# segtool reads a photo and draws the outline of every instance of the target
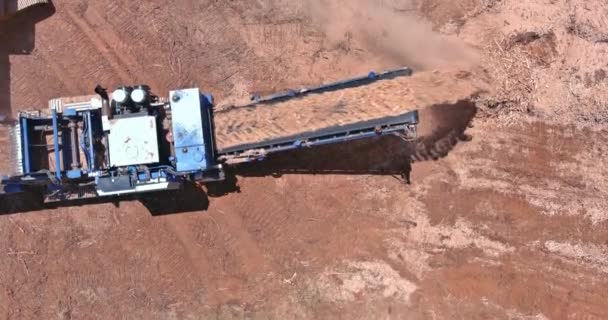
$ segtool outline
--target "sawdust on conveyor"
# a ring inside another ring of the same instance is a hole
[[[375,82],[369,85],[316,94],[311,94],[285,101],[269,104],[246,105],[230,108],[219,107],[215,117],[216,137],[218,149],[222,150],[242,145],[257,143],[272,139],[297,135],[325,128],[340,126],[376,119],[401,115],[412,111],[439,104],[452,103],[470,98],[484,90],[484,81],[472,72],[460,70],[447,70],[418,73],[411,77],[401,77]]]

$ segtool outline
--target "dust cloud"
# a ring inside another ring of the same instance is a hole
[[[432,30],[432,26],[416,15],[415,5],[409,0],[305,0],[302,4],[313,23],[323,31],[333,45],[344,46],[355,45],[362,49],[378,54],[388,63],[406,65],[421,69],[431,69],[448,64],[454,64],[464,66],[475,66],[479,60],[478,52],[455,37],[446,36]]]

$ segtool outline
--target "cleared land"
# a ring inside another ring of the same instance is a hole
[[[521,319],[608,318],[605,294],[608,283],[608,165],[606,101],[608,73],[606,6],[604,0],[506,1],[471,0],[369,1],[354,0],[316,1],[265,0],[261,1],[54,1],[56,13],[34,25],[27,21],[13,21],[31,26],[25,36],[4,25],[0,29],[4,46],[0,46],[0,112],[7,114],[34,107],[45,107],[50,98],[90,93],[97,83],[112,87],[121,83],[148,83],[160,94],[174,88],[197,86],[216,95],[217,101],[254,92],[265,93],[315,84],[401,65],[440,71],[451,70],[461,43],[478,49],[480,63],[490,76],[490,92],[469,103],[426,108],[422,115],[421,138],[416,146],[405,146],[397,139],[390,138],[297,152],[269,158],[267,163],[238,172],[238,189],[219,198],[208,198],[198,190],[135,201],[53,209],[0,216],[0,319],[60,318],[223,319],[321,319],[326,318],[373,319]],[[411,185],[405,185],[395,175],[410,156],[419,161],[412,163]],[[5,170],[7,143],[0,133],[0,167]],[[465,128],[473,141],[452,145]],[[430,25],[409,24],[417,16]],[[439,38],[450,35],[447,48]],[[474,114],[473,128],[466,128]]]

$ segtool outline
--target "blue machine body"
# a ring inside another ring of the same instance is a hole
[[[187,181],[211,182],[225,180],[224,166],[262,160],[270,154],[294,149],[392,134],[411,137],[418,122],[418,115],[416,111],[397,116],[319,130],[288,137],[279,137],[254,144],[246,144],[219,151],[215,145],[213,98],[196,88],[170,91],[167,101],[150,94],[148,86],[133,87],[122,87],[113,93],[110,100],[108,93],[96,91],[102,98],[76,103],[52,102],[50,113],[28,112],[21,113],[13,128],[16,138],[18,173],[1,180],[0,193],[13,193],[35,189],[42,190],[45,202],[59,202],[94,197],[117,196],[167,190],[180,188]],[[410,68],[401,68],[377,74],[373,72],[368,75],[319,86],[288,91],[266,97],[253,96],[251,104],[274,103],[300,96],[364,85],[375,81],[412,75]]]
[[[211,165],[213,165],[213,143],[211,138],[213,135],[211,128],[211,118],[212,102],[210,96],[201,95],[198,89],[185,89],[187,90],[170,91],[170,100],[173,126],[172,124],[175,153],[176,170],[180,172],[193,172],[205,170]]]
[[[34,188],[45,188],[45,202],[63,201],[93,197],[116,196],[137,193],[177,189],[187,180],[199,180],[206,181],[223,179],[221,168],[216,162],[213,137],[212,112],[212,96],[202,94],[198,88],[171,92],[171,102],[165,111],[165,103],[153,103],[130,113],[105,115],[99,103],[89,102],[53,106],[47,115],[40,112],[21,113],[14,129],[17,137],[19,165],[17,174],[2,180],[0,192],[13,193]],[[168,109],[172,115],[169,128],[162,128]],[[129,127],[128,123],[148,123],[155,121],[146,127]],[[171,131],[174,140],[171,144],[165,140],[167,131]],[[132,160],[128,165],[116,166],[117,162],[124,163]],[[138,159],[158,159],[152,163]],[[122,150],[128,154],[117,154]],[[149,149],[149,145],[153,145],[155,149]],[[148,158],[144,153],[151,153]]]

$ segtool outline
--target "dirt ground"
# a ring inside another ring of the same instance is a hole
[[[39,10],[0,25],[0,113],[7,117],[21,110],[44,106],[53,97],[88,94],[98,82],[110,88],[121,83],[149,83],[158,94],[182,86],[199,86],[222,100],[313,84],[404,64],[426,71],[441,70],[446,64],[479,65],[491,75],[491,91],[470,101],[427,109],[421,115],[421,140],[413,147],[391,138],[321,148],[274,157],[262,165],[238,170],[238,187],[223,196],[209,197],[197,190],[138,200],[68,207],[0,216],[0,318],[5,319],[327,319],[607,319],[606,289],[608,285],[608,107],[608,54],[608,8],[603,0],[468,0],[296,1],[290,0],[142,2],[56,0],[52,11]],[[408,158],[414,159],[409,186],[397,176]],[[8,170],[6,136],[0,137],[0,171]],[[456,141],[466,128],[466,141]],[[28,25],[19,35],[13,30]]]

